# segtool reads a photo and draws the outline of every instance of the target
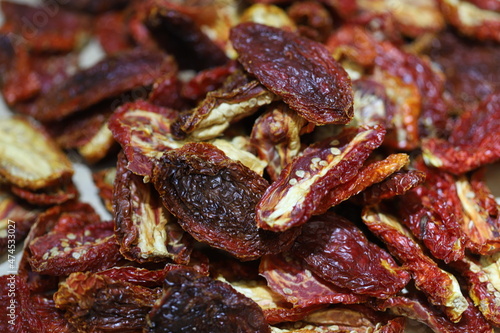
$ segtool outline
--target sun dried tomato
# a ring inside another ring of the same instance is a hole
[[[177,9],[173,8],[169,2],[148,1],[144,3],[142,10],[139,14],[143,22],[149,31],[149,37],[153,39],[159,47],[174,55],[181,69],[189,69],[200,70],[225,64],[228,60],[224,51],[202,31],[199,25],[189,16]]]
[[[176,110],[184,110],[189,108],[190,106],[187,100],[181,95],[181,91],[183,87],[183,84],[178,77],[178,72],[169,72],[163,76],[159,77],[154,83],[151,91],[148,96],[148,101],[153,104],[163,107],[170,108]]]
[[[385,243],[392,254],[404,263],[404,267],[410,272],[417,288],[423,292],[428,298],[431,303],[443,309],[449,319],[454,322],[458,322],[468,306],[467,302],[461,291],[460,286],[456,278],[451,274],[440,268],[437,263],[424,254],[424,250],[414,239],[408,230],[393,216],[384,212],[378,207],[372,207],[370,208],[365,208],[363,214],[363,221],[373,233]]]
[[[95,25],[94,33],[99,42],[106,54],[113,54],[131,49],[135,46],[129,31],[128,26],[130,13],[126,11],[113,11],[109,12],[106,12],[98,16]]]
[[[375,308],[381,311],[387,311],[390,313],[407,317],[416,320],[425,324],[435,332],[452,333],[493,333],[493,329],[491,325],[484,317],[478,309],[468,299],[468,306],[459,323],[454,323],[449,320],[437,309],[428,304],[423,298],[418,295],[410,295],[407,297],[401,296],[397,296],[389,299],[376,302]]]
[[[385,86],[371,79],[362,78],[353,81],[354,99],[354,104],[355,108],[353,121],[348,125],[351,126],[370,125],[379,124],[383,125],[386,129],[390,129],[395,112],[395,103],[388,97]]]
[[[116,141],[121,145],[129,163],[127,167],[130,171],[143,176],[151,176],[154,160],[158,159],[164,151],[182,146],[183,142],[176,142],[171,134],[170,126],[177,117],[177,112],[169,109],[154,105],[144,101],[137,101],[132,103],[128,103],[118,108],[109,119],[109,127]]]
[[[141,177],[126,169],[127,161],[123,154],[119,154],[118,158],[116,176],[113,193],[113,207],[116,239],[120,247],[120,251],[125,258],[138,262],[163,261],[170,259],[178,263],[188,263],[191,250],[191,237],[181,229],[176,220],[165,208],[158,197],[153,186],[149,183],[144,183]]]
[[[291,245],[298,232],[294,229],[284,233],[276,233],[258,228],[255,222],[255,206],[268,185],[266,180],[240,163],[229,158],[220,150],[208,143],[189,143],[178,149],[166,152],[155,166],[153,173],[153,182],[161,197],[164,205],[179,219],[179,224],[195,238],[212,246],[227,251],[242,260],[253,260],[265,254],[281,252]]]
[[[34,205],[48,205],[61,204],[65,202],[70,200],[77,199],[79,195],[78,190],[73,182],[70,180],[65,183],[58,186],[44,188],[38,191],[30,190],[14,186],[11,187],[12,193],[18,197]]]
[[[430,165],[455,174],[461,174],[472,170],[489,163],[492,163],[500,159],[500,92],[495,92],[487,97],[484,101],[475,108],[471,110],[464,112],[457,121],[448,139],[431,138],[423,142],[423,154],[426,164]]]
[[[442,13],[448,23],[454,27],[462,34],[481,40],[492,40],[498,42],[500,41],[500,13],[490,10],[484,9],[469,1],[465,0],[452,1],[450,0],[439,0],[438,2]]]
[[[109,0],[104,2],[97,0],[70,0],[72,1],[62,2],[59,5],[67,7],[74,10],[82,11],[92,13],[97,13],[106,12],[106,11],[119,9],[125,6],[131,2],[130,0]]]
[[[306,263],[306,267],[326,281],[339,287],[347,289],[357,294],[386,298],[399,292],[408,282],[410,278],[408,272],[398,266],[390,255],[378,246],[368,241],[360,229],[350,221],[331,212],[311,218],[302,228],[302,232],[292,247],[292,253]]]
[[[221,88],[207,93],[206,98],[199,103],[194,109],[181,113],[179,119],[173,128],[175,128],[174,134],[177,138],[198,141],[208,140],[222,135],[224,131],[229,127],[230,123],[251,115],[261,106],[271,103],[277,97],[256,80],[254,80],[242,71],[236,71],[227,77]]]
[[[242,23],[232,28],[230,37],[231,41],[239,56],[238,60],[242,63],[246,70],[256,76],[259,81],[271,91],[281,97],[293,109],[309,121],[318,125],[331,123],[344,124],[349,122],[353,116],[353,95],[350,78],[340,64],[336,62],[323,45],[290,32],[269,26],[253,23]]]
[[[379,203],[383,200],[389,199],[399,195],[403,195],[404,194],[413,188],[424,182],[425,178],[425,173],[417,170],[410,170],[408,171],[401,171],[393,173],[384,180],[382,182],[374,184],[366,189],[358,195],[357,199],[362,202],[362,205],[373,205]]]
[[[330,190],[325,197],[321,199],[321,203],[314,212],[314,215],[322,214],[332,207],[335,206],[353,196],[358,194],[371,185],[379,183],[391,175],[405,166],[409,161],[409,156],[406,154],[392,154],[380,161],[370,162],[361,168],[359,170],[358,174],[352,179]]]
[[[291,162],[294,157],[300,152],[301,146],[300,135],[307,125],[306,120],[293,111],[284,103],[271,104],[261,116],[254,123],[251,134],[251,141],[257,151],[259,157],[268,163],[266,169],[267,173],[272,181],[276,180],[284,167]]]
[[[162,288],[153,282],[153,287],[141,286],[142,275],[150,276],[147,270],[135,269],[139,271],[135,274],[139,282],[135,280],[130,282],[125,279],[129,274],[123,276],[119,273],[117,277],[105,271],[100,273],[78,272],[71,274],[65,281],[61,283],[58,290],[54,295],[56,307],[64,311],[66,319],[80,332],[95,332],[99,331],[114,332],[132,332],[145,331],[147,327],[146,317],[156,301],[160,299],[162,294]],[[122,274],[123,268],[114,268],[110,270],[119,270]]]
[[[15,186],[31,190],[35,190],[67,182],[73,174],[73,168],[71,163],[64,153],[59,149],[49,136],[38,123],[27,118],[17,116],[5,119],[0,122],[0,165],[0,176],[4,177],[10,183]]]
[[[15,2],[6,1],[2,1],[1,5],[1,9],[6,21],[3,28],[8,27],[10,31],[14,34],[33,51],[38,52],[69,52],[77,49],[84,44],[86,40],[90,38],[91,28],[91,22],[90,18],[83,14],[65,10],[59,7],[56,3],[54,7],[45,2],[38,6],[32,6]]]
[[[37,234],[33,234],[28,245],[29,249],[29,262],[34,271],[43,274],[62,276],[67,275],[73,272],[90,270],[97,271],[116,265],[122,259],[114,234],[114,222],[101,222],[99,217],[90,205],[76,202],[69,203],[51,208],[40,215],[34,228]]]
[[[289,253],[275,255],[267,255],[262,257],[259,270],[261,275],[265,277],[268,285],[275,293],[279,294],[287,301],[298,307],[308,307],[323,304],[354,304],[368,301],[368,296],[354,294],[350,290],[338,287],[335,285],[326,281],[313,273],[301,262]]]
[[[204,331],[215,332],[271,332],[260,307],[255,302],[234,290],[229,284],[207,277],[188,269],[170,270],[165,279],[163,296],[156,304],[148,316],[152,328],[156,332]]]
[[[299,1],[291,4],[287,11],[288,16],[295,22],[298,27],[299,33],[303,36],[319,42],[324,42],[333,30],[333,21],[331,15],[323,5],[317,2],[311,1]]]
[[[497,326],[500,326],[500,290],[497,281],[497,277],[499,273],[497,263],[499,257],[497,253],[490,256],[482,256],[479,260],[475,260],[469,257],[466,257],[459,261],[452,263],[452,267],[459,271],[466,280],[469,294],[474,303],[478,308],[487,320]]]
[[[172,58],[159,51],[145,50],[140,48],[107,57],[92,67],[80,71],[52,88],[49,92],[40,96],[33,104],[23,108],[19,107],[18,111],[28,114],[44,122],[58,120],[78,111],[84,110],[106,99],[114,98],[123,93],[136,89],[142,89],[146,92],[144,87],[153,83],[154,79],[173,69],[175,65]]]
[[[298,157],[293,160],[281,173],[278,179],[272,183],[258,203],[256,216],[259,227],[276,231],[286,230],[294,226],[300,225],[306,222],[322,204],[322,200],[327,196],[329,191],[355,178],[369,154],[381,144],[386,131],[380,126],[373,127],[361,127],[357,129],[347,129],[338,136],[329,138],[308,148]]]

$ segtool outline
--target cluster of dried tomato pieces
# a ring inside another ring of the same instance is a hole
[[[7,220],[16,221],[16,240],[25,244],[15,283],[19,313],[13,330],[23,332],[378,332],[405,332],[417,320],[436,332],[492,332],[500,323],[500,208],[485,182],[485,166],[500,160],[500,87],[496,60],[500,55],[500,8],[491,1],[470,0],[380,1],[163,1],[73,1],[35,7],[2,0],[5,23],[0,29],[0,89],[14,116],[0,121],[0,251],[7,252]],[[72,178],[74,168],[66,153],[76,152],[94,169],[93,179],[112,218],[104,222],[89,204],[81,202]],[[79,53],[90,38],[97,38],[105,54],[101,61],[84,69],[78,62]],[[10,301],[8,275],[1,276],[0,305],[7,307]],[[0,314],[0,331],[12,329],[5,312]],[[40,25],[42,15],[52,18]]]

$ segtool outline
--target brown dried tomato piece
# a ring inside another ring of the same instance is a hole
[[[34,190],[66,182],[72,176],[73,172],[72,164],[66,156],[56,145],[39,124],[26,118],[16,117],[4,119],[0,122],[0,156],[0,176],[5,177],[8,182],[18,187]]]
[[[7,251],[13,247],[8,245],[10,243],[7,239],[12,239],[12,236],[9,238],[13,231],[15,243],[19,246],[27,235],[31,227],[34,223],[38,215],[41,211],[37,208],[31,206],[24,203],[19,200],[6,190],[0,187],[0,256],[8,252],[12,256],[14,251]],[[8,259],[13,257],[8,256]]]
[[[447,140],[438,138],[431,138],[423,142],[423,154],[426,164],[456,174],[461,174],[472,170],[489,163],[492,163],[500,159],[500,92],[495,92],[487,97],[482,103],[475,108],[462,114],[454,126],[450,136]]]
[[[259,157],[265,161],[269,161],[266,169],[267,173],[272,181],[276,180],[284,167],[291,162],[294,157],[297,156],[301,148],[300,135],[307,125],[307,121],[294,112],[284,103],[271,104],[266,110],[255,122],[252,129],[251,137],[251,141],[257,151]]]
[[[387,246],[390,252],[404,263],[405,267],[411,274],[417,288],[423,292],[428,298],[431,303],[443,309],[449,319],[454,322],[458,322],[462,315],[469,305],[462,293],[458,282],[454,276],[440,268],[433,260],[425,255],[422,248],[414,239],[408,230],[402,225],[398,221],[395,217],[382,211],[377,207],[365,208],[363,214],[363,221],[373,233],[383,241]]]
[[[48,205],[61,204],[65,202],[70,200],[77,199],[79,195],[78,190],[73,182],[69,179],[66,183],[58,186],[51,187],[47,187],[40,190],[35,191],[13,186],[11,188],[12,193],[16,195],[16,196],[25,200],[31,204],[38,205]]]
[[[460,261],[452,263],[452,267],[459,271],[466,280],[469,294],[474,303],[489,322],[497,326],[500,326],[500,286],[497,281],[500,274],[498,267],[499,254],[495,254],[490,256],[481,256],[479,260],[475,260],[466,256]]]
[[[5,310],[0,313],[0,330],[3,332],[20,332],[25,333],[48,332],[59,332],[64,333],[75,332],[62,315],[62,312],[56,309],[52,301],[44,297],[36,295],[30,295],[30,291],[25,281],[19,275],[4,275],[0,277],[0,306]]]
[[[212,246],[227,251],[242,260],[253,260],[265,254],[281,252],[290,246],[299,231],[295,229],[284,233],[276,233],[258,228],[255,221],[255,206],[269,184],[266,180],[239,162],[230,159],[220,150],[211,144],[207,143],[189,143],[178,149],[166,152],[155,166],[153,173],[153,182],[162,199],[163,203],[169,211],[179,218],[179,224],[195,238]]]
[[[115,226],[115,233],[117,241],[120,246],[120,251],[125,258],[139,262],[159,262],[170,259],[178,263],[188,263],[191,250],[191,239],[177,223],[176,219],[170,214],[162,204],[153,187],[150,183],[144,183],[142,177],[136,175],[126,169],[127,160],[122,153],[118,157],[116,176],[113,193],[113,207]]]
[[[268,26],[254,23],[243,23],[238,25],[231,30],[230,39],[239,56],[238,60],[242,63],[245,69],[257,77],[259,81],[271,91],[282,98],[293,109],[309,121],[318,125],[331,123],[344,124],[348,123],[353,117],[353,95],[350,78],[340,64],[336,62],[325,47],[321,44],[300,36],[294,33]]]
[[[492,40],[498,42],[500,41],[500,13],[488,9],[484,9],[469,1],[461,0],[454,1],[450,0],[439,0],[438,2],[444,17],[448,23],[456,28],[461,33],[470,37],[481,40]]]
[[[91,28],[91,22],[90,18],[83,14],[64,10],[57,4],[50,5],[46,3],[39,6],[33,6],[7,1],[2,1],[1,8],[5,18],[3,29],[11,32],[24,43],[33,51],[38,52],[69,52],[79,48],[84,45],[86,40],[90,38]]]
[[[234,71],[226,80],[221,88],[217,90],[209,92],[204,100],[199,103],[197,107],[192,110],[181,113],[178,122],[174,125],[175,130],[174,134],[179,138],[184,140],[188,134],[188,140],[195,141],[209,140],[222,135],[225,130],[229,127],[230,123],[251,115],[259,108],[272,102],[277,97],[256,80],[252,79],[242,71]]]
[[[347,129],[338,136],[330,138],[309,147],[298,157],[293,160],[281,173],[278,179],[268,188],[258,204],[256,217],[259,227],[276,231],[281,231],[305,223],[321,205],[330,190],[355,178],[369,154],[381,144],[386,131],[380,126],[373,127],[361,127],[357,129]]]
[[[435,332],[442,333],[493,333],[493,329],[491,325],[484,317],[478,309],[474,306],[470,300],[467,300],[468,306],[461,319],[458,323],[451,322],[437,309],[428,304],[420,295],[409,295],[408,297],[400,296],[395,297],[385,300],[381,300],[376,302],[375,308],[381,311],[387,311],[395,315],[399,315],[416,320],[426,325]]]
[[[94,28],[94,33],[99,42],[106,54],[113,54],[131,49],[135,46],[135,44],[130,35],[128,24],[130,13],[126,11],[113,11],[111,12],[106,12],[98,16]]]
[[[399,292],[408,283],[410,276],[406,271],[397,265],[392,257],[385,251],[376,245],[368,241],[360,229],[350,221],[331,212],[311,218],[302,228],[302,232],[292,247],[292,253],[303,261],[310,270],[325,280],[339,287],[347,289],[357,294],[383,298],[389,297]]]
[[[78,272],[71,274],[65,281],[61,283],[58,290],[54,295],[56,307],[64,311],[66,319],[80,332],[132,332],[145,331],[147,327],[146,317],[156,301],[161,298],[162,293],[161,284],[155,283],[151,286],[145,286],[141,285],[143,274],[150,275],[149,271],[142,269],[137,269],[136,280],[128,281],[124,278],[130,274],[122,275],[124,268],[114,268],[110,270],[119,270],[118,275],[105,271],[100,273]]]
[[[213,41],[204,33],[199,25],[188,15],[173,7],[169,1],[162,2],[153,0],[145,2],[138,14],[141,20],[149,31],[149,37],[161,48],[174,56],[181,69],[189,69],[200,70],[225,64],[228,59],[223,49]]]
[[[214,332],[271,332],[260,307],[255,302],[233,289],[229,284],[201,275],[193,270],[186,269],[170,270],[165,279],[163,295],[148,315],[152,331],[159,332],[203,331]]]
[[[68,79],[61,82],[48,92],[38,98],[34,104],[24,108],[18,108],[19,111],[30,115],[44,122],[58,120],[78,111],[84,110],[106,99],[113,98],[122,93],[135,89],[141,89],[153,83],[155,78],[175,68],[172,58],[159,51],[140,49],[134,49],[120,54],[109,56],[92,67],[80,71]]]
[[[76,202],[70,202],[63,205],[50,208],[39,217],[34,227],[36,234],[30,235],[28,260],[33,270],[41,274],[61,276],[67,275],[73,272],[90,270],[97,271],[116,265],[122,258],[114,234],[114,222],[102,222],[90,205]]]
[[[58,5],[64,6],[70,9],[74,10],[87,12],[92,13],[99,13],[122,8],[129,4],[132,1],[128,0],[109,0],[104,2],[97,0],[70,0],[72,1],[62,2]]]
[[[268,285],[275,293],[279,294],[287,301],[298,307],[308,307],[323,304],[353,304],[367,302],[368,296],[354,294],[350,290],[344,289],[326,281],[313,273],[289,253],[283,253],[276,255],[267,255],[262,257],[259,269],[261,275],[265,277]]]
[[[391,315],[376,311],[364,305],[336,305],[334,306],[316,311],[310,314],[300,321],[293,323],[281,324],[279,332],[314,333],[362,333],[366,332],[381,333],[403,333],[405,330],[405,320],[401,317],[396,317]]]
[[[425,181],[425,173],[417,170],[410,170],[408,171],[401,171],[393,173],[384,180],[382,182],[374,184],[366,189],[358,195],[357,199],[362,202],[362,206],[369,205],[374,205],[379,203],[383,200],[386,200],[405,193],[414,188]]]
[[[109,127],[116,141],[121,145],[129,163],[126,168],[139,175],[146,176],[151,176],[154,160],[158,159],[165,150],[181,147],[185,143],[175,141],[171,134],[170,126],[177,117],[177,112],[169,109],[154,105],[144,101],[137,101],[132,103],[128,103],[118,108],[109,119]]]
[[[92,176],[94,183],[98,189],[98,193],[106,208],[109,212],[113,212],[113,191],[114,183],[116,175],[116,167],[109,167],[93,173]]]
[[[319,42],[324,42],[331,33],[333,29],[333,21],[330,13],[321,3],[310,1],[299,1],[291,4],[287,11],[288,16],[297,24],[299,33],[303,36]]]
[[[340,203],[361,192],[371,185],[379,183],[409,163],[409,156],[406,154],[400,153],[402,154],[392,154],[383,160],[369,163],[362,167],[354,178],[330,190],[325,197],[321,198],[321,203],[315,210],[314,215],[319,215],[325,213],[330,208],[339,204]]]
[[[371,79],[365,78],[361,78],[353,81],[354,99],[354,116],[353,121],[348,125],[351,126],[370,125],[379,124],[383,125],[386,129],[390,129],[392,126],[392,122],[395,112],[395,104],[387,95],[385,86]]]
[[[154,83],[151,91],[148,96],[148,101],[151,103],[162,107],[169,108],[176,110],[184,110],[189,108],[190,106],[187,100],[181,95],[181,91],[183,86],[183,82],[179,78],[177,72],[170,72],[165,75],[158,78]]]

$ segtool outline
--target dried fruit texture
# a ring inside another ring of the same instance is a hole
[[[143,286],[140,282],[150,284],[149,279],[145,280],[142,275],[148,275],[149,271],[142,269],[137,269],[139,274],[135,274],[137,280],[127,281],[119,271],[114,277],[110,271],[98,273],[85,272],[77,272],[70,275],[65,281],[61,283],[58,290],[54,295],[56,307],[64,311],[66,319],[80,332],[135,332],[147,330],[147,322],[146,317],[156,301],[161,298],[162,293],[161,284],[152,282],[153,286]],[[111,271],[121,269],[114,267]]]
[[[433,307],[418,295],[409,295],[408,297],[400,296],[394,297],[386,300],[378,301],[374,307],[381,311],[387,311],[395,315],[399,315],[413,319],[423,323],[433,330],[434,332],[443,333],[493,333],[493,328],[477,308],[476,308],[469,299],[467,310],[463,313],[462,318],[459,323],[454,323],[447,319],[440,311]]]
[[[184,110],[189,108],[190,106],[186,98],[181,95],[183,84],[179,78],[177,72],[170,72],[165,75],[158,78],[154,83],[148,96],[148,101],[153,104],[164,107],[169,108],[176,110]]]
[[[410,278],[408,272],[398,266],[390,255],[378,246],[368,241],[360,229],[350,221],[331,212],[314,217],[302,227],[302,232],[292,247],[292,253],[306,263],[306,267],[326,281],[357,294],[382,298],[386,298],[396,294],[407,284]]]
[[[2,1],[1,8],[3,14],[6,20],[3,25],[2,30],[7,33],[13,33],[20,42],[25,43],[28,48],[35,52],[69,52],[79,48],[90,38],[91,26],[91,21],[89,17],[83,14],[64,10],[60,8],[57,4],[36,6],[32,6],[8,1]]]
[[[72,176],[73,172],[72,164],[69,160],[46,133],[39,124],[26,118],[18,117],[3,119],[0,123],[0,153],[1,157],[0,162],[0,175],[13,185],[31,190],[37,190],[46,187],[66,182]]]
[[[295,323],[290,323],[279,325],[280,329],[275,332],[315,333],[332,333],[336,332],[343,333],[360,333],[367,332],[380,333],[384,332],[401,333],[405,331],[405,323],[404,318],[391,316],[391,315],[375,311],[363,305],[340,305],[319,310],[310,314],[302,320]]]
[[[179,263],[188,263],[191,250],[190,236],[181,229],[176,220],[166,209],[162,204],[153,186],[149,183],[144,183],[141,177],[126,169],[127,161],[122,153],[118,157],[116,176],[113,193],[113,207],[116,239],[120,247],[120,251],[125,258],[139,262],[160,262],[169,259]]]
[[[297,31],[297,27],[292,19],[283,8],[277,5],[271,4],[271,2],[277,3],[280,1],[259,1],[261,2],[254,1],[255,3],[246,8],[244,12],[240,15],[240,22],[253,22],[275,27],[287,30],[293,31]]]
[[[469,257],[466,257],[460,261],[453,263],[453,267],[461,273],[463,277],[467,280],[467,284],[469,295],[475,304],[487,320],[496,326],[500,326],[500,286],[498,283],[500,275],[499,264],[499,255],[495,254],[490,256],[482,256],[479,260],[475,260]]]
[[[180,147],[185,143],[180,141],[175,141],[171,134],[170,126],[177,117],[177,112],[169,109],[154,105],[144,101],[137,101],[132,103],[128,103],[118,108],[109,119],[109,127],[116,141],[121,145],[126,157],[129,162],[127,168],[136,174],[144,176],[151,176],[154,162],[162,155],[164,151]]]
[[[390,199],[396,196],[402,195],[414,188],[425,181],[425,173],[417,170],[409,170],[407,171],[399,171],[392,174],[384,180],[369,187],[359,194],[355,199],[359,201],[364,206],[376,205],[384,200]]]
[[[207,36],[193,18],[171,5],[176,2],[165,1],[165,2],[152,0],[144,3],[137,14],[139,18],[148,29],[148,38],[154,42],[159,48],[163,49],[174,56],[181,69],[188,69],[201,70],[222,65],[226,63],[228,59],[223,49]],[[136,41],[141,45],[141,40]]]
[[[297,26],[300,35],[319,42],[324,42],[331,33],[333,29],[333,20],[330,13],[328,11],[322,4],[312,1],[299,1],[291,4],[287,11],[288,16],[294,21]]]
[[[486,164],[492,163],[500,159],[500,92],[495,92],[487,97],[484,101],[475,108],[467,111],[463,113],[454,125],[450,135],[447,139],[431,138],[423,142],[423,154],[426,164],[458,175],[475,169]]]
[[[125,6],[131,2],[130,0],[112,0],[104,2],[96,0],[73,0],[59,4],[73,10],[77,10],[96,14],[97,13],[107,12],[106,11],[119,9]]]
[[[109,212],[113,212],[113,191],[114,183],[116,175],[116,167],[110,167],[97,171],[93,172],[92,176],[94,183],[97,187],[99,196],[103,202],[106,208]]]
[[[59,120],[79,111],[84,110],[104,100],[116,97],[122,93],[135,89],[141,89],[153,83],[155,78],[167,72],[175,69],[175,65],[171,57],[166,56],[163,52],[142,49],[138,48],[133,50],[110,56],[88,69],[81,70],[66,80],[55,86],[48,92],[40,96],[33,104],[26,107],[19,107],[18,111],[25,113],[45,122]]]
[[[443,309],[449,319],[454,322],[458,322],[469,305],[462,293],[457,279],[451,274],[442,269],[430,258],[425,255],[422,248],[415,240],[408,230],[402,225],[398,221],[395,217],[382,211],[379,207],[373,207],[371,208],[365,208],[363,215],[363,221],[373,233],[385,243],[392,254],[404,263],[404,267],[410,272],[417,288],[423,292],[428,298],[431,303]]]
[[[495,60],[500,57],[500,48],[496,44],[486,43],[482,43],[461,37],[451,33],[442,33],[430,43],[427,53],[433,62],[437,64],[446,76],[446,81],[445,85],[447,93],[452,96],[453,102],[451,106],[455,112],[461,113],[465,110],[471,110],[480,102],[496,90],[500,89],[500,81],[496,78],[500,77],[500,69]]]
[[[18,187],[14,186],[10,188],[11,192],[18,197],[21,198],[31,204],[36,205],[50,205],[61,204],[65,202],[70,200],[77,199],[79,195],[78,190],[72,181],[70,179],[65,183],[61,184],[57,186],[44,188],[40,190],[36,191]]]
[[[308,148],[290,163],[283,170],[276,181],[272,183],[258,203],[256,217],[259,227],[275,231],[282,231],[305,223],[316,211],[331,190],[346,183],[355,178],[363,164],[373,150],[381,144],[386,131],[380,126],[374,127],[361,127],[357,129],[346,129],[338,136],[327,139]]]
[[[204,100],[199,103],[197,107],[192,110],[181,113],[177,124],[175,124],[175,133],[179,138],[194,141],[200,141],[209,140],[221,136],[231,123],[243,118],[251,115],[262,106],[269,104],[277,97],[256,80],[252,79],[242,71],[237,71],[228,77],[221,88],[217,90],[209,92]]]
[[[7,253],[9,248],[8,235],[11,234],[13,228],[14,233],[14,239],[16,243],[19,246],[26,236],[41,210],[22,202],[6,190],[0,187],[0,255]]]
[[[315,210],[314,215],[319,215],[324,213],[332,207],[337,205],[355,195],[360,193],[373,184],[379,183],[388,177],[407,165],[409,161],[409,155],[401,153],[399,154],[392,154],[380,161],[369,162],[360,169],[355,177],[349,181],[338,186],[329,191],[325,197],[321,199],[321,204]]]
[[[395,110],[395,106],[391,99],[387,95],[385,86],[373,80],[373,79],[362,78],[353,81],[354,99],[354,117],[349,126],[357,127],[363,125],[369,125],[382,124],[385,128],[390,129]]]
[[[304,307],[316,306],[322,304],[353,304],[366,302],[369,297],[355,294],[346,289],[340,288],[331,283],[327,282],[306,268],[302,262],[295,258],[289,253],[274,255],[267,255],[262,257],[259,270],[261,275],[264,276],[270,289],[281,296],[288,302],[297,307]]]
[[[171,270],[165,278],[164,289],[162,297],[156,304],[148,316],[152,328],[156,332],[204,331],[211,332],[271,332],[261,309],[254,301],[234,290],[229,284],[207,277],[188,269]]]
[[[126,11],[113,11],[109,12],[106,12],[98,16],[94,28],[95,37],[98,39],[101,46],[106,54],[113,54],[125,51],[133,48],[135,45],[132,40],[128,26],[130,13]]]
[[[434,169],[421,166],[419,168],[426,172],[428,181],[410,192],[402,198],[401,212],[403,219],[418,238],[422,238],[428,247],[436,257],[448,261],[456,260],[463,257],[463,247],[477,254],[492,254],[500,250],[500,240],[498,236],[500,225],[500,212],[499,207],[489,189],[484,182],[481,170],[472,174],[470,178],[466,175],[456,176]]]
[[[497,42],[500,41],[500,13],[495,11],[482,8],[469,1],[459,0],[438,0],[439,4],[444,17],[448,23],[456,28],[461,33],[470,37],[481,40],[492,40]]]
[[[36,234],[30,235],[28,260],[33,270],[38,273],[59,276],[65,276],[73,272],[84,271],[97,271],[116,265],[122,258],[113,232],[114,222],[101,222],[99,217],[90,205],[76,202],[69,203],[51,208],[40,215],[34,227]]]
[[[66,333],[75,332],[65,319],[60,311],[56,309],[52,300],[36,295],[31,295],[26,283],[22,278],[17,275],[2,275],[0,279],[0,306],[5,310],[0,315],[0,329],[4,332],[15,332],[32,333],[41,332],[55,333],[57,332]]]
[[[347,124],[353,118],[353,95],[350,78],[341,65],[337,63],[322,44],[315,42],[291,32],[268,26],[254,23],[243,23],[234,27],[231,31],[230,39],[238,54],[238,60],[242,63],[246,70],[256,76],[259,81],[271,91],[282,98],[293,109],[309,121],[317,125],[333,123],[340,124]]]
[[[281,252],[290,246],[299,231],[295,229],[284,233],[276,233],[258,228],[255,221],[255,206],[269,184],[266,180],[239,162],[230,159],[220,150],[211,144],[207,143],[189,143],[180,148],[166,152],[155,166],[152,180],[161,197],[163,203],[172,214],[179,218],[179,224],[197,240],[208,244],[213,247],[225,250],[242,260],[253,260],[265,254]]]
[[[257,151],[257,155],[263,160],[268,162],[266,169],[267,173],[272,181],[276,181],[284,167],[292,161],[295,156],[297,156],[301,148],[301,141],[300,136],[305,129],[307,123],[305,119],[301,117],[284,103],[270,105],[266,110],[255,122],[252,128],[251,141]]]

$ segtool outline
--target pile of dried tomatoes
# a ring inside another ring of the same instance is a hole
[[[404,332],[417,320],[436,332],[492,332],[500,323],[500,207],[485,182],[485,166],[500,160],[500,2],[481,0],[362,1],[334,0],[187,0],[50,1],[36,6],[1,1],[5,21],[0,30],[1,92],[13,115],[0,121],[0,249],[9,256],[9,221],[15,221],[15,241],[24,248],[17,275],[1,276],[0,304],[5,310],[14,298],[17,311],[15,320],[0,310],[0,331],[42,332]],[[80,201],[68,153],[80,156],[95,171],[93,179],[113,219],[103,221],[91,205]],[[81,67],[81,52],[90,40],[98,40],[105,56],[93,66]]]

